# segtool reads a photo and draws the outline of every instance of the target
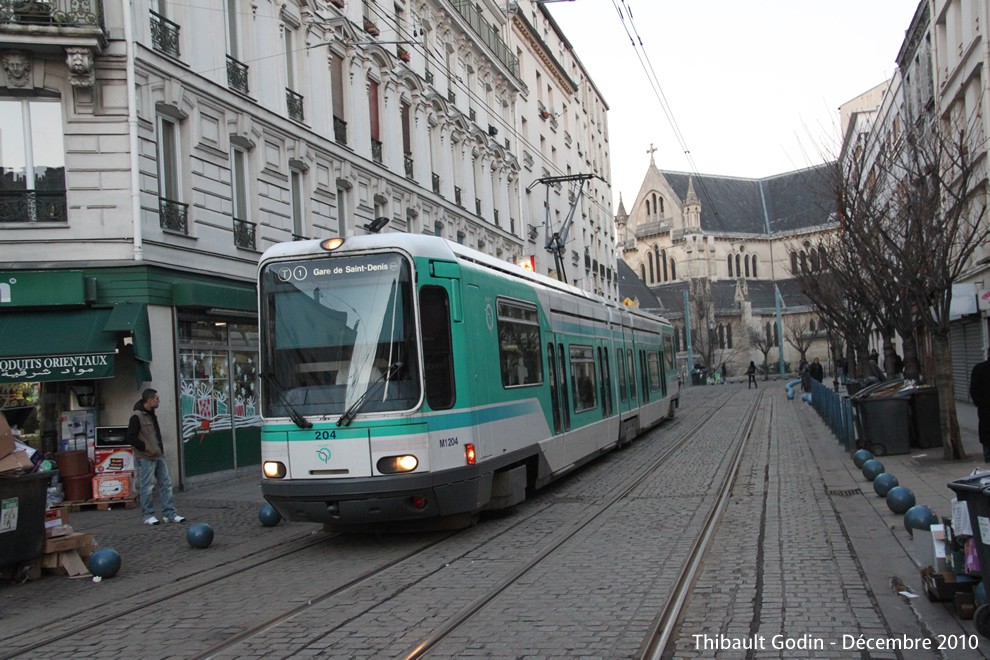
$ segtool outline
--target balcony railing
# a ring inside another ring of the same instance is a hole
[[[150,10],[150,21],[152,44],[154,49],[177,59],[180,57],[179,40],[179,36],[180,26],[177,24]]]
[[[432,188],[434,193],[440,194],[440,176],[436,173],[432,173]]]
[[[373,161],[381,165],[383,161],[382,146],[382,142],[372,137],[371,142],[371,148]]]
[[[286,96],[287,110],[289,118],[300,122],[304,121],[303,96],[286,87]]]
[[[0,194],[0,222],[7,223],[21,223],[50,222],[63,223],[67,222],[67,208],[65,191],[2,190]]]
[[[407,178],[412,179],[414,178],[414,160],[409,155],[405,155],[404,158],[405,174]]]
[[[454,188],[454,198],[455,204],[459,206],[463,206],[462,201],[462,191],[460,187],[456,186]]]
[[[456,94],[452,89],[448,89],[447,96],[448,102],[451,104],[456,104]]]
[[[179,233],[184,235],[188,234],[187,216],[188,214],[188,205],[175,201],[164,198],[159,198],[160,225],[163,230],[170,232]]]
[[[337,143],[343,145],[347,145],[347,123],[342,119],[334,115],[333,120],[334,138]]]
[[[248,94],[248,66],[229,55],[227,57],[227,79],[229,88],[244,94]]]
[[[95,27],[103,29],[103,8],[101,0],[0,0],[0,24],[9,23],[37,25],[54,25],[58,27]]]
[[[476,7],[475,3],[469,0],[453,0],[454,7],[466,20],[480,38],[494,53],[497,58],[517,77],[519,76],[519,60],[510,50],[499,35],[483,17]]]
[[[254,250],[256,246],[255,237],[256,239],[256,223],[254,223],[234,218],[233,221],[233,228],[234,242],[236,247],[247,249]]]
[[[424,76],[427,83],[432,84],[434,83],[434,75],[431,71],[427,69],[425,72]]]

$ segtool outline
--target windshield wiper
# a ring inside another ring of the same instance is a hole
[[[260,374],[261,379],[268,381],[273,384],[276,393],[288,412],[290,418],[299,428],[306,429],[312,428],[313,424],[309,421],[285,398],[283,386],[273,374],[265,372]]]
[[[338,427],[348,425],[363,405],[374,386],[383,380],[390,379],[405,364],[401,361],[396,361],[389,366],[376,380],[371,383],[365,391],[347,410],[336,423]]]

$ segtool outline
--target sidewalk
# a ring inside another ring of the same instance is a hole
[[[915,558],[914,540],[904,527],[902,515],[894,514],[855,465],[849,451],[839,443],[811,405],[803,403],[798,395],[795,400],[804,406],[801,416],[808,429],[812,429],[820,442],[814,448],[815,459],[826,485],[826,490],[841,521],[854,553],[867,579],[893,635],[906,635],[913,638],[925,635],[970,635],[976,632],[973,620],[959,620],[953,603],[932,603],[927,598]],[[990,469],[984,464],[982,448],[978,441],[976,408],[970,404],[956,401],[957,414],[967,458],[961,461],[943,461],[941,447],[913,450],[909,454],[878,457],[887,472],[895,476],[900,485],[913,490],[918,504],[926,505],[940,517],[951,517],[951,499],[956,495],[946,484],[971,474],[976,469]],[[980,651],[955,652],[941,657],[990,657],[990,642],[980,637]],[[906,588],[919,597],[908,598],[898,594]],[[904,653],[904,657],[934,657]]]

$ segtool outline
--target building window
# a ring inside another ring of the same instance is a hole
[[[726,344],[728,349],[733,349],[732,334],[732,328],[731,324],[726,325]]]
[[[22,99],[0,101],[0,175],[0,222],[67,222],[64,153],[61,106],[59,102]]]
[[[246,163],[247,159],[245,151],[234,147],[231,151],[231,178],[233,222],[234,237],[236,246],[248,249],[255,249],[256,242],[255,229],[255,224],[250,221],[250,214],[247,169]]]
[[[160,222],[162,229],[188,235],[187,211],[189,206],[182,203],[179,163],[179,129],[175,121],[159,115],[158,155],[159,177]]]
[[[728,277],[733,277],[733,258],[731,254],[726,257],[727,259]]]
[[[669,281],[666,251],[664,249],[661,253],[661,262],[663,266],[663,282]]]
[[[671,258],[670,261],[670,267],[671,277],[672,281],[677,279],[675,267],[675,262],[673,258]]]
[[[649,283],[652,284],[655,282],[654,267],[654,258],[652,253],[648,254],[649,278],[650,276]]]
[[[798,255],[795,251],[790,253],[791,270],[792,274],[796,275],[799,271],[798,270]]]
[[[303,172],[290,167],[290,192],[291,214],[293,230],[292,231],[294,240],[306,240],[304,222],[305,211],[304,204],[303,177]]]
[[[758,277],[757,268],[757,257],[754,253],[754,255],[752,255],[752,274],[754,278]]]
[[[332,59],[330,67],[334,140],[338,143],[343,145],[347,145],[344,95],[343,72],[343,62],[342,58],[335,55]]]
[[[745,271],[745,277],[749,278],[750,276],[750,262],[748,256],[743,259]]]
[[[346,191],[341,188],[336,188],[338,223],[338,235],[345,238],[348,234],[347,229],[347,219],[348,215],[347,208],[347,200]]]
[[[383,162],[383,146],[380,137],[379,89],[379,82],[371,80],[368,85],[369,119],[370,123],[371,143],[371,152],[373,161],[382,165]]]

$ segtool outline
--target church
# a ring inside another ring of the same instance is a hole
[[[751,360],[761,368],[765,353],[771,375],[779,373],[780,347],[787,372],[796,372],[802,357],[810,363],[816,356],[832,374],[830,343],[840,342],[839,333],[831,332],[802,291],[795,273],[818,273],[828,256],[820,253],[821,236],[838,229],[828,164],[759,179],[685,173],[658,169],[651,144],[649,166],[637,197],[627,211],[621,195],[615,221],[620,262],[620,296],[623,282],[639,307],[666,316],[676,327],[678,367],[685,378],[693,365],[713,374],[724,366],[729,377],[742,375]],[[646,286],[653,297],[630,285],[633,278]]]

